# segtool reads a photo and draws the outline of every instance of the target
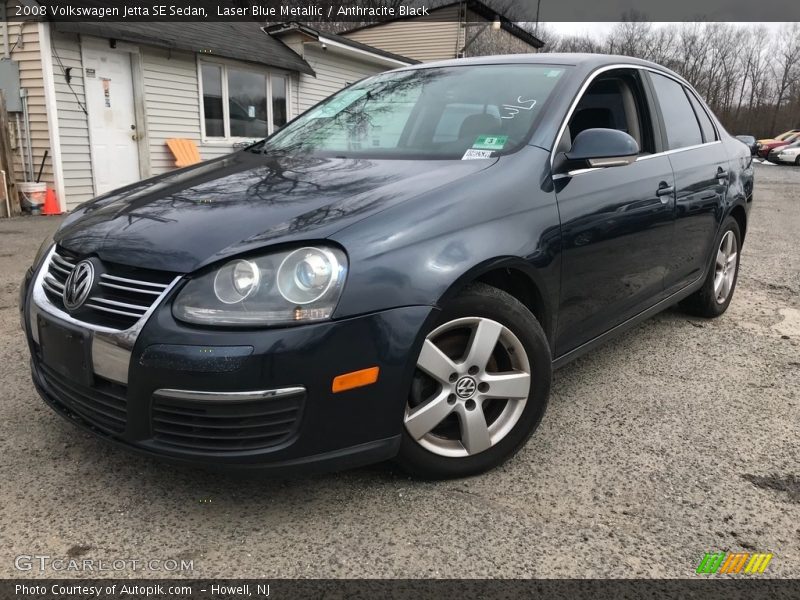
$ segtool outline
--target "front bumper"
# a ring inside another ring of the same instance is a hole
[[[76,325],[35,307],[31,292],[26,290],[22,318],[30,347],[33,380],[42,398],[59,414],[84,429],[143,453],[176,462],[219,468],[265,469],[280,474],[348,468],[393,458],[399,447],[403,411],[419,349],[435,313],[434,307],[416,306],[399,308],[342,320],[288,328],[239,331],[191,327],[173,320],[169,297],[146,320],[131,349],[124,381],[114,381],[96,373],[81,381],[43,362],[40,333],[31,331],[43,322],[74,329]],[[376,384],[333,394],[331,382],[338,375],[374,366],[381,368]],[[89,343],[95,354],[103,348]]]

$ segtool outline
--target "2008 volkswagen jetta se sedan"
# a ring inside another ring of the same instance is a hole
[[[282,473],[351,467],[393,458],[414,476],[432,478],[467,476],[490,469],[512,456],[536,429],[546,409],[552,370],[612,336],[676,302],[701,317],[721,316],[732,300],[752,196],[753,175],[749,150],[728,134],[686,80],[655,64],[619,56],[553,54],[491,57],[426,64],[381,74],[356,83],[309,110],[270,137],[241,151],[116,190],[78,207],[42,247],[23,285],[22,319],[31,351],[33,381],[47,404],[74,424],[152,456],[222,468],[244,467]]]

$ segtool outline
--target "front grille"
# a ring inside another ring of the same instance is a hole
[[[114,264],[103,263],[97,281],[91,294],[75,317],[88,323],[123,330],[132,327],[152,306],[174,278],[174,274]],[[66,311],[63,301],[63,292],[66,281],[73,268],[80,259],[77,255],[59,247],[52,256],[42,284],[47,297],[55,306]]]
[[[107,433],[119,434],[125,431],[127,420],[127,410],[126,387],[95,376],[95,383],[91,388],[68,379],[45,365],[40,363],[39,370],[46,387],[52,392],[54,400],[87,423]]]
[[[152,417],[153,439],[159,445],[180,450],[206,452],[233,452],[263,449],[278,445],[292,437],[298,428],[305,396],[304,391],[296,394],[267,400],[236,402],[201,402],[154,396]]]

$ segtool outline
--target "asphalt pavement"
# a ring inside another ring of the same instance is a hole
[[[758,166],[754,206],[741,260],[740,278],[732,305],[724,317],[708,322],[670,309],[555,373],[549,409],[537,434],[518,455],[500,469],[472,479],[439,483],[413,481],[389,465],[297,480],[249,479],[170,466],[131,454],[79,431],[44,406],[30,382],[27,351],[19,325],[17,287],[42,238],[60,223],[57,217],[32,217],[0,220],[0,540],[0,577],[170,576],[205,577],[598,577],[692,577],[704,553],[718,551],[770,552],[775,555],[765,575],[800,578],[800,233],[800,167]],[[39,570],[40,561],[20,572],[18,556],[125,562],[130,566],[99,572]],[[192,571],[169,572],[170,560],[191,562]],[[133,568],[133,561],[159,561],[160,568]]]

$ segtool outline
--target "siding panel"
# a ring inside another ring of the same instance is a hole
[[[389,22],[380,25],[342,34],[350,39],[411,58],[422,61],[429,61],[455,58],[458,50],[463,46],[463,35],[458,16],[458,5],[437,10],[435,17],[427,16]]]
[[[53,68],[64,181],[67,210],[72,209],[94,196],[92,165],[89,141],[88,119],[84,109],[86,105],[80,43],[77,35],[52,32],[51,39]],[[65,74],[65,69],[70,69],[70,81],[68,86]]]
[[[385,71],[386,67],[335,55],[329,50],[323,50],[315,43],[304,44],[304,57],[316,73],[316,77],[300,73],[298,85],[298,92],[295,96],[295,102],[296,114],[303,112],[318,102],[338,91],[347,85],[369,76]]]
[[[197,143],[202,159],[207,160],[233,152],[233,144],[224,142],[202,143],[201,136],[199,87],[195,54],[185,52],[169,51],[142,46],[142,62],[145,90],[147,129],[152,175],[158,175],[174,169],[174,158],[166,145],[166,140],[175,137],[191,139]]]
[[[27,91],[30,126],[31,149],[33,156],[33,165],[29,165],[35,179],[45,151],[50,149],[49,131],[45,106],[41,58],[37,22],[27,22],[8,22],[9,42],[13,48],[11,58],[19,63],[21,87]],[[20,124],[20,135],[13,150],[14,154],[14,169],[17,181],[21,182],[27,179],[22,165],[27,162],[26,129],[22,112],[9,114],[11,124],[16,133],[17,117]],[[52,163],[52,151],[44,163],[41,181],[52,187],[54,183]],[[14,6],[16,2],[6,2],[9,11],[15,11]],[[3,33],[0,29],[0,44],[3,44]]]

